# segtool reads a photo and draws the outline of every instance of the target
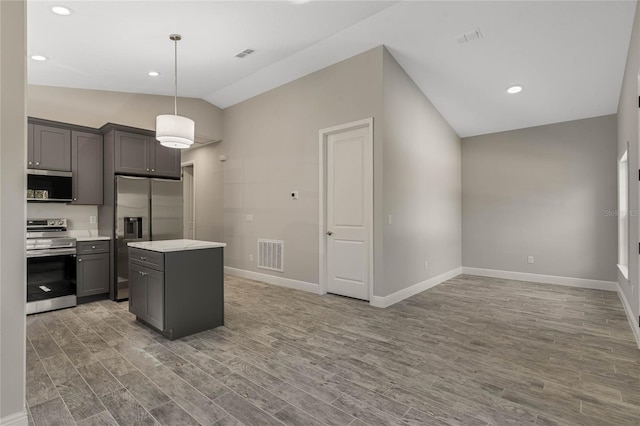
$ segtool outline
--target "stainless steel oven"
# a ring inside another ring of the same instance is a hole
[[[76,240],[68,236],[66,231],[67,225],[67,219],[28,219],[27,224],[27,314],[31,314],[74,306],[77,304],[76,289]]]

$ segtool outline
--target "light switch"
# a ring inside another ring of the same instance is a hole
[[[392,216],[390,213],[388,216],[388,224],[391,225],[393,221],[392,220]]]
[[[253,222],[254,219],[253,216],[254,215],[248,214],[246,216],[246,221],[249,222]]]

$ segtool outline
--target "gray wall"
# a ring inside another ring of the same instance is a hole
[[[385,296],[461,266],[461,157],[460,138],[385,48],[383,74],[384,100],[383,174],[383,213],[376,224],[383,227],[384,261],[384,288],[377,287],[376,295]],[[388,215],[392,215],[392,225],[388,224]],[[423,265],[428,260],[428,269]]]
[[[617,266],[617,220],[615,216],[607,216],[604,212],[617,210],[616,116],[612,115],[467,138],[462,140],[462,197],[463,203],[462,226],[463,243],[462,266],[598,280],[615,281]],[[528,255],[534,256],[535,264],[527,264]]]
[[[374,140],[380,135],[381,126],[377,120],[382,117],[382,46],[319,71],[223,110],[224,135],[223,142],[206,151],[204,162],[218,162],[218,154],[225,154],[229,159],[222,164],[223,197],[222,210],[215,203],[215,197],[208,201],[207,214],[223,214],[224,220],[223,241],[228,244],[225,254],[226,266],[264,273],[271,272],[256,268],[257,238],[281,239],[285,241],[284,273],[271,273],[277,276],[313,283],[319,283],[319,243],[318,238],[319,210],[319,129],[374,116]],[[197,181],[198,201],[211,196],[211,190]],[[294,190],[299,191],[299,200],[291,200],[289,193]],[[254,222],[246,222],[246,214],[253,214]],[[196,218],[199,227],[201,215]],[[253,255],[254,261],[249,261],[249,255]]]
[[[623,154],[629,142],[628,163],[631,173],[629,181],[629,211],[640,211],[640,204],[638,196],[640,190],[638,180],[633,172],[639,168],[639,158],[640,154],[639,145],[638,95],[640,94],[639,80],[640,64],[640,4],[636,4],[636,11],[620,98],[618,108],[617,120],[618,144],[618,156]],[[636,249],[640,237],[639,218],[630,216],[629,229],[629,282],[618,272],[617,280],[627,299],[636,319],[640,314],[640,303],[639,264]]]
[[[26,79],[26,14],[25,1],[0,1],[0,423],[22,413],[26,425],[25,398],[25,329],[26,267],[24,258],[26,201],[24,196],[26,188],[25,172],[26,156],[26,105],[25,101]]]
[[[151,130],[155,129],[155,117],[160,114],[173,113],[173,97],[165,96],[94,90],[44,86],[28,85],[28,116],[98,128],[109,122]],[[196,141],[220,140],[222,136],[222,111],[215,106],[201,99],[187,98],[178,98],[179,113],[196,121]]]

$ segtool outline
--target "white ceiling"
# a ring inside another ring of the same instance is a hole
[[[29,84],[169,95],[173,94],[173,46],[168,34],[179,33],[184,37],[179,44],[179,95],[201,98],[224,108],[374,47],[384,44],[459,135],[463,137],[614,113],[617,107],[636,1],[311,1],[301,4],[288,1],[28,1],[28,55],[41,54],[51,59],[45,62],[29,61]],[[479,28],[484,38],[460,45],[453,38]],[[71,7],[76,12],[67,18],[53,15],[48,8],[55,3]],[[514,83],[525,86],[520,94],[508,95],[505,89]],[[255,49],[255,53],[241,60],[233,56],[245,48]],[[161,71],[161,77],[147,77],[150,70]]]

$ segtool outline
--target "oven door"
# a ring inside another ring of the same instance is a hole
[[[51,253],[47,256],[27,257],[27,314],[48,311],[77,305],[76,290],[76,254],[59,254]]]

